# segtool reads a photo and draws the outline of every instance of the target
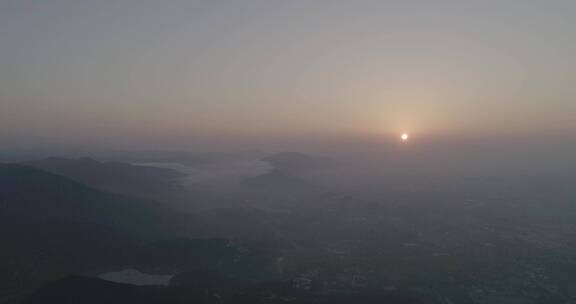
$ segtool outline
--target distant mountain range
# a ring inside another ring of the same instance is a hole
[[[22,221],[54,218],[103,225],[127,231],[134,235],[151,236],[161,234],[172,229],[171,227],[179,223],[173,218],[181,216],[156,202],[102,191],[62,176],[27,166],[16,164],[0,165],[0,200],[2,204],[2,216],[12,220]],[[178,231],[185,227],[178,226]]]
[[[101,191],[87,186],[62,176],[27,166],[16,164],[2,164],[0,168],[0,238],[2,245],[0,252],[0,286],[6,287],[7,292],[0,288],[0,300],[3,292],[10,294],[12,290],[24,290],[35,287],[46,280],[57,278],[63,274],[87,271],[120,263],[137,244],[165,238],[193,235],[196,230],[194,216],[175,212],[155,202]]]
[[[53,158],[22,164],[0,164],[0,238],[2,245],[0,252],[0,303],[50,304],[61,303],[285,303],[287,298],[294,303],[434,303],[422,300],[419,294],[399,292],[395,290],[376,291],[362,287],[347,287],[340,293],[326,294],[328,284],[343,281],[336,271],[319,272],[327,264],[316,265],[306,254],[314,247],[307,247],[306,236],[325,214],[315,206],[307,207],[321,188],[312,181],[309,174],[333,168],[335,163],[329,159],[294,153],[281,153],[267,158],[274,168],[270,172],[243,181],[242,185],[276,193],[283,199],[289,197],[296,199],[312,194],[312,198],[303,200],[304,211],[299,212],[288,209],[276,214],[270,209],[253,207],[245,198],[253,198],[266,205],[275,200],[265,200],[271,195],[237,196],[235,205],[197,210],[193,214],[175,210],[168,205],[148,198],[147,193],[140,193],[139,197],[129,196],[130,187],[156,189],[151,185],[169,185],[181,176],[169,170],[126,164],[102,162],[91,159],[67,159]],[[148,274],[171,275],[170,285],[165,287],[141,286],[105,281],[94,277],[103,273],[116,272],[125,268]],[[299,283],[318,271],[313,291],[309,290]],[[341,224],[330,212],[331,233]],[[380,278],[375,278],[376,286],[380,286]],[[311,233],[313,239],[321,234]]]
[[[76,158],[78,159],[51,157],[39,160],[23,162],[22,164],[40,169],[67,177],[95,188],[108,192],[159,199],[171,194],[175,191],[177,187],[175,181],[183,178],[187,175],[172,169],[135,165],[129,163],[115,162],[106,162],[100,161],[90,158]]]
[[[328,157],[311,155],[295,152],[280,152],[262,158],[261,161],[269,163],[273,168],[269,172],[244,180],[243,184],[252,188],[263,190],[270,193],[293,196],[297,195],[314,193],[320,190],[319,184],[314,181],[314,174],[337,167],[337,162]]]
[[[337,166],[337,162],[328,157],[322,156],[310,155],[297,152],[279,152],[281,153],[276,153],[263,158],[261,160],[269,163],[277,170],[286,174],[302,174],[333,168]]]
[[[246,179],[243,183],[244,185],[267,192],[284,195],[290,195],[292,196],[317,190],[317,186],[312,182],[303,178],[275,169],[270,172],[252,178]]]

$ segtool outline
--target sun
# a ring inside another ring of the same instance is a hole
[[[406,133],[402,133],[400,137],[402,141],[407,141],[409,137],[410,136]]]

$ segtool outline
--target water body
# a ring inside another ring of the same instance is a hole
[[[124,283],[142,286],[156,285],[157,286],[165,286],[169,285],[171,278],[172,280],[173,275],[157,275],[147,274],[134,269],[126,269],[116,272],[111,272],[99,274],[98,278],[109,281],[120,283]]]

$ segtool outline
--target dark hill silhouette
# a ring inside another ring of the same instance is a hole
[[[155,202],[100,191],[64,177],[27,166],[14,164],[0,165],[0,239],[2,243],[0,271],[0,300],[4,294],[16,295],[47,281],[69,273],[76,273],[120,265],[137,244],[169,237],[186,236],[194,229],[195,220],[188,215],[176,213]]]
[[[182,216],[168,209],[153,201],[134,198],[105,192],[89,187],[65,177],[26,166],[14,164],[0,165],[0,200],[2,213],[0,217],[9,220],[26,221],[53,217],[73,221],[100,224],[122,230],[134,236],[149,238],[155,238],[178,231],[188,232],[185,226],[179,225],[185,222]]]
[[[229,289],[211,285],[205,289],[204,283],[193,279],[192,288],[188,285],[167,287],[141,286],[110,282],[92,278],[73,276],[48,284],[36,292],[21,304],[122,304],[131,303],[150,304],[219,303],[223,304],[264,303],[303,303],[330,304],[334,303],[349,304],[355,303],[380,304],[432,304],[437,303],[435,300],[408,292],[390,292],[386,293],[372,292],[349,294],[345,293],[333,294],[319,294],[307,292],[297,292],[291,289],[283,283],[262,285],[243,289]],[[209,275],[208,276],[215,279],[210,282],[218,284],[228,280]]]
[[[175,181],[187,175],[172,169],[135,165],[119,162],[104,162],[95,160],[91,158],[80,158],[76,159],[52,157],[46,159],[24,162],[23,164],[64,176],[104,191],[135,196],[141,196],[150,198],[161,199],[173,193],[176,189]]]
[[[78,273],[121,266],[133,253],[137,248],[137,244],[133,238],[117,230],[101,225],[50,218],[33,221],[0,221],[0,238],[3,244],[0,252],[0,304],[4,296],[16,296],[27,293],[45,283],[71,273]]]

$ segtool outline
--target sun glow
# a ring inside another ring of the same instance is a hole
[[[409,135],[407,133],[403,133],[400,137],[402,141],[407,141],[409,137]]]

